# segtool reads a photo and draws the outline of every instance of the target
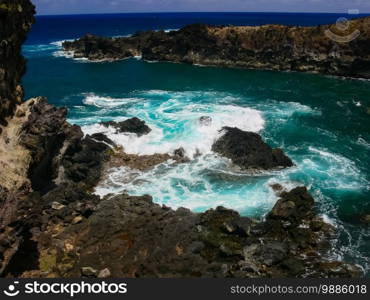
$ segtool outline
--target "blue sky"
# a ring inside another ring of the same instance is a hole
[[[362,13],[370,13],[370,0],[32,0],[36,6],[38,14],[69,14],[92,13],[146,12],[158,12],[185,11],[187,12],[200,11],[204,12],[209,11],[250,11],[291,12],[345,12],[349,9],[357,9]]]

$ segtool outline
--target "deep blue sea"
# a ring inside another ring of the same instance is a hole
[[[39,16],[24,48],[24,54],[28,60],[28,71],[23,81],[27,97],[45,96],[55,105],[69,107],[69,122],[81,125],[86,133],[105,132],[129,153],[142,154],[167,153],[182,146],[193,160],[187,164],[175,165],[168,161],[147,172],[124,168],[112,169],[107,179],[99,185],[96,192],[101,195],[126,191],[135,195],[150,193],[156,202],[176,208],[182,206],[201,211],[220,205],[237,210],[243,215],[260,218],[272,208],[277,198],[271,188],[272,183],[281,183],[286,189],[305,184],[316,199],[320,214],[338,228],[338,236],[330,256],[357,263],[369,274],[370,262],[370,229],[360,224],[360,214],[370,214],[370,116],[367,111],[370,106],[370,81],[352,80],[309,74],[193,66],[183,64],[146,62],[137,58],[116,62],[92,63],[85,60],[74,60],[61,50],[61,41],[76,38],[88,33],[110,36],[125,36],[141,30],[175,30],[187,24],[200,23],[223,25],[241,25],[284,24],[304,26],[333,23],[340,17],[352,17],[335,14],[241,13],[152,13],[138,14],[52,16]],[[233,126],[260,133],[271,146],[283,148],[297,166],[283,171],[257,174],[245,174],[233,169],[228,161],[213,154],[210,148],[223,126]],[[112,129],[105,129],[97,123],[104,120],[124,120],[134,116],[144,119],[153,130],[149,135],[139,138],[134,135],[116,135]],[[198,121],[201,116],[211,116],[212,126],[204,126]]]

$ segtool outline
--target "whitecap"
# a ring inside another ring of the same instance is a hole
[[[85,94],[85,98],[82,102],[86,105],[90,105],[102,108],[110,108],[122,106],[126,104],[131,104],[135,102],[145,101],[141,98],[116,98],[99,96],[93,93],[90,94]]]

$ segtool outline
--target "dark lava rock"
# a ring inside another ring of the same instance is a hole
[[[186,156],[186,152],[184,148],[183,147],[179,147],[181,148],[174,150],[172,158],[178,163],[189,163],[191,160]]]
[[[29,116],[27,122],[23,124],[21,136],[21,142],[32,154],[32,161],[29,170],[29,177],[31,181],[33,189],[37,191],[46,191],[54,185],[53,181],[57,176],[57,169],[54,165],[58,164],[55,160],[59,153],[67,136],[67,132],[71,126],[66,121],[67,110],[64,108],[57,108],[49,104],[45,98],[37,98],[31,106]]]
[[[285,71],[294,71],[318,73],[352,77],[370,78],[370,55],[369,51],[370,37],[370,17],[348,20],[348,28],[344,30],[339,30],[336,24],[306,27],[275,25],[253,26],[216,26],[201,24],[188,25],[177,31],[168,32],[160,31],[139,32],[131,37],[107,38],[89,35],[72,42],[66,42],[62,45],[66,51],[74,51],[76,57],[85,57],[91,60],[115,60],[140,55],[146,60],[157,61],[166,61],[227,67],[231,67]],[[343,40],[357,32],[362,33],[349,43],[336,42],[336,37]]]
[[[327,238],[325,233],[310,225],[317,217],[314,211],[312,199],[305,188],[299,188],[284,194],[277,204],[275,211],[264,221],[258,221],[240,216],[237,212],[221,207],[201,214],[197,214],[183,208],[176,210],[154,204],[150,196],[134,197],[123,195],[105,198],[93,209],[91,215],[78,224],[69,226],[47,244],[48,251],[54,254],[54,265],[48,267],[57,276],[69,277],[80,276],[81,269],[88,266],[95,270],[109,268],[112,277],[239,277],[243,278],[256,277],[325,277],[329,275],[336,277],[351,277],[360,275],[359,269],[339,262],[333,264],[320,257],[325,248],[320,248],[320,241]],[[288,202],[294,203],[295,210],[284,208],[282,204]],[[45,231],[42,240],[47,240],[53,231]],[[68,242],[70,251],[62,250]],[[284,227],[289,219],[293,225]],[[41,261],[50,257],[43,255]]]
[[[137,49],[139,48],[140,39],[134,39],[130,37],[124,40],[117,38],[109,38],[97,36],[90,34],[88,34],[83,37],[77,41],[65,41],[63,44],[63,48],[67,51],[73,51],[74,58],[87,58],[93,61],[108,61],[119,60],[129,58],[140,54]]]
[[[237,128],[225,127],[221,130],[225,131],[224,135],[213,144],[212,149],[215,152],[232,160],[233,163],[244,169],[261,169],[266,170],[276,168],[284,168],[293,166],[293,162],[285,155],[281,149],[273,149],[264,142],[258,134],[251,132],[246,132]]]
[[[88,135],[85,137],[80,127],[71,125],[66,122],[67,109],[63,108],[57,108],[49,104],[45,98],[37,98],[31,107],[31,111],[28,120],[23,126],[21,134],[21,143],[32,153],[32,160],[29,170],[29,176],[34,190],[45,193],[51,189],[57,184],[62,181],[83,182],[90,188],[94,186],[100,178],[103,162],[108,159],[110,146],[106,144],[96,140],[96,138],[103,138],[95,135],[95,139]],[[105,142],[114,143],[108,139],[104,138]],[[64,172],[59,172],[62,166]]]
[[[296,227],[301,224],[303,220],[313,219],[314,215],[313,206],[314,208],[314,200],[305,187],[298,187],[289,192],[284,192],[279,196],[281,197],[277,202],[270,213],[267,215],[266,220],[275,230],[280,230],[279,225],[281,225],[285,228],[291,228]],[[276,220],[278,220],[279,226],[274,226],[276,225]]]
[[[121,122],[107,121],[109,122],[102,122],[101,124],[107,127],[109,126],[114,127],[117,131],[117,133],[122,133],[126,132],[131,133],[135,133],[139,136],[145,135],[151,132],[151,130],[145,123],[145,121],[143,121],[135,117]]]
[[[13,114],[17,105],[22,102],[23,94],[23,90],[20,84],[21,78],[24,74],[26,70],[26,61],[22,55],[21,50],[22,44],[25,40],[28,32],[34,22],[34,15],[35,10],[34,6],[30,1],[20,0],[1,0],[0,11],[0,99],[0,125],[7,125],[6,118]],[[1,135],[1,127],[0,130]]]
[[[92,134],[91,137],[93,139],[96,141],[103,142],[111,146],[115,146],[115,143],[104,134],[102,133],[94,133],[96,134]]]

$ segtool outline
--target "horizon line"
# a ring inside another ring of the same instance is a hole
[[[351,14],[347,12],[314,12],[292,11],[287,12],[285,11],[154,11],[152,12],[104,12],[98,13],[100,12],[92,13],[74,13],[52,14],[38,14],[36,11],[36,16],[67,16],[90,15],[108,15],[131,14],[175,14],[175,13],[179,14],[184,13],[182,14],[197,13],[228,13],[235,14],[240,13],[238,14],[249,13],[256,13],[289,14],[325,14],[342,15],[357,16],[366,15],[370,15],[370,12],[361,12],[358,14]]]

